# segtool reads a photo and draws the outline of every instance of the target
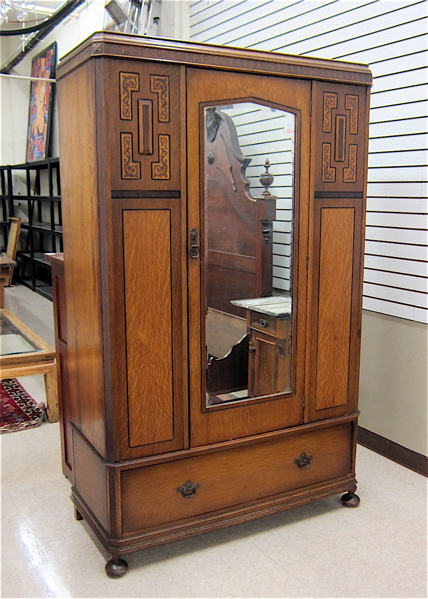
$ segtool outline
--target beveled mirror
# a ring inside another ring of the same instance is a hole
[[[295,117],[293,113],[254,102],[245,101],[205,107],[204,112],[204,253],[203,284],[205,291],[206,393],[206,407],[250,401],[263,397],[291,392],[291,350],[293,275],[292,271],[295,137]]]

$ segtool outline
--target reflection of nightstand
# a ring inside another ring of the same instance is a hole
[[[247,327],[250,338],[249,347],[249,358],[248,393],[250,397],[254,397],[276,393],[290,391],[291,325],[291,299],[278,296],[243,300],[233,300],[231,303],[247,310]]]

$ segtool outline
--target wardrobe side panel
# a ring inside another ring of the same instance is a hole
[[[361,321],[361,304],[364,238],[364,221],[366,192],[367,146],[367,92],[365,87],[321,82],[315,82],[313,90],[314,132],[312,143],[313,192],[310,237],[309,265],[310,303],[308,337],[309,359],[307,377],[309,421],[351,413],[357,411],[358,391],[358,375]]]
[[[104,393],[103,376],[100,267],[96,132],[95,80],[94,63],[89,62],[79,67],[58,82],[59,101],[60,143],[64,237],[64,252],[67,306],[68,349],[67,353],[70,381],[70,419],[99,453],[105,455]]]

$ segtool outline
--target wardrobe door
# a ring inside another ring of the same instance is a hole
[[[194,68],[188,70],[187,136],[188,144],[188,235],[190,394],[191,405],[190,444],[195,446],[259,434],[301,424],[303,420],[303,383],[305,323],[307,224],[309,173],[309,124],[310,82],[244,73],[232,73]],[[273,384],[255,384],[267,370],[272,374]]]
[[[113,431],[108,437],[110,461],[116,461],[144,457],[185,448],[187,444],[185,395],[187,391],[183,352],[184,344],[182,262],[185,245],[181,228],[184,192],[182,188],[181,161],[181,124],[183,117],[180,90],[182,69],[176,65],[130,60],[106,60],[100,77],[109,100],[105,103],[104,120],[100,129],[106,137],[99,142],[105,148],[104,159],[109,166],[108,177],[105,181],[105,201],[99,206],[102,217],[102,250],[108,259],[103,261],[103,279],[108,290],[104,297],[103,311],[108,339],[105,348],[109,367],[106,371],[106,391],[108,395],[108,419]]]

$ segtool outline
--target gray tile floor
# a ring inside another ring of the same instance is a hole
[[[61,474],[58,424],[45,423],[39,428],[1,436],[2,487],[1,570],[1,597],[151,598],[230,597],[341,597],[406,598],[427,597],[427,487],[425,478],[361,447],[357,450],[357,471],[361,503],[358,509],[343,508],[338,497],[329,498],[287,512],[183,541],[139,552],[128,557],[129,571],[123,579],[111,580],[104,573],[106,555],[84,523],[74,521],[69,482]],[[17,286],[6,290],[6,306],[49,342],[53,343],[52,328],[52,304],[25,288]],[[38,401],[44,398],[42,377],[25,377],[20,381]]]

